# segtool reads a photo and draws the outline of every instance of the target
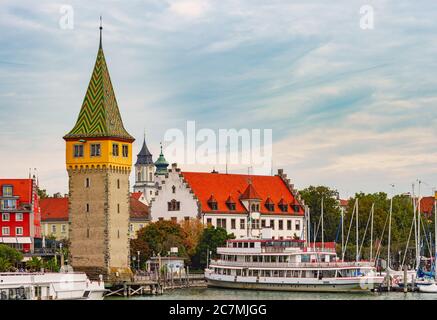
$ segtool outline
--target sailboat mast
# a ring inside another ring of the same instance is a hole
[[[418,269],[420,265],[421,253],[421,233],[420,229],[421,211],[421,182],[419,179],[418,183],[419,183],[418,191],[418,195],[417,214],[417,222],[418,248],[418,257],[417,265]]]
[[[434,265],[434,275],[436,282],[437,280],[437,272],[436,268],[437,260],[437,191],[435,191],[434,197],[435,195],[434,204],[434,218],[435,236],[434,234],[435,242],[434,246],[435,244]]]
[[[390,268],[390,262],[391,254],[390,256],[391,246],[391,222],[392,218],[393,200],[394,192],[392,192],[392,195],[390,201],[389,221],[388,239],[388,243],[387,262],[387,268]],[[391,186],[394,188],[394,185]]]
[[[344,209],[345,208],[341,207],[341,252],[345,251],[344,250]]]
[[[372,261],[373,255],[373,232],[374,214],[374,203],[372,203],[371,212],[371,224],[370,241],[370,261]]]
[[[358,214],[359,210],[358,203],[358,197],[356,200],[356,262],[360,261],[359,260],[359,227]]]
[[[324,248],[324,199],[322,196],[321,203],[321,216],[322,232],[322,251]]]

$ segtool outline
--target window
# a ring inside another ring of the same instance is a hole
[[[16,200],[14,199],[6,199],[1,201],[1,208],[4,209],[16,209]]]
[[[90,180],[91,179],[87,178],[85,180],[85,187],[88,188],[90,187]]]
[[[180,211],[180,202],[175,200],[176,199],[174,199],[169,202],[168,203],[168,211]]]
[[[149,172],[149,181],[153,181],[153,176],[152,172]]]
[[[274,220],[270,220],[270,229],[271,227],[273,231],[275,228],[275,221]]]
[[[292,230],[292,220],[287,220],[287,230]]]
[[[16,213],[15,216],[15,220],[18,221],[23,221],[23,213]]]
[[[207,225],[210,226],[212,225],[212,219],[211,218],[207,218]]]
[[[295,222],[295,230],[298,230],[296,231],[300,230],[300,222],[301,221],[297,220]]]
[[[231,219],[231,229],[235,230],[236,228],[236,219]]]
[[[278,205],[279,207],[282,212],[287,212],[288,208],[288,205],[286,204],[280,204]]]
[[[228,219],[222,218],[217,218],[217,225],[216,223],[218,229],[219,227],[225,229],[226,229],[226,220]]]
[[[16,233],[16,235],[19,236],[19,235],[23,235],[23,227],[16,227],[16,231],[15,229]]]
[[[134,230],[133,224],[130,224],[129,229],[130,232],[133,232]]]
[[[52,225],[51,230],[52,233],[56,233],[57,227],[56,229],[56,225]]]
[[[293,205],[293,209],[295,213],[299,212],[299,205]]]
[[[120,204],[117,204],[117,213],[120,213]]]
[[[87,238],[91,237],[90,236],[90,232],[88,227],[87,229]]]
[[[122,153],[123,157],[128,157],[129,155],[129,149],[128,145],[123,145],[122,148]]]
[[[176,188],[173,184],[172,189],[172,193],[175,194],[176,192]]]
[[[283,230],[283,220],[279,220],[278,223],[278,228],[279,230]]]
[[[85,156],[84,155],[84,148],[82,144],[80,145],[74,145],[73,147],[74,151],[73,149],[73,156],[76,158]]]
[[[90,155],[93,157],[99,157],[101,154],[101,145],[99,144],[91,144],[90,146],[91,150]]]
[[[138,172],[138,176],[137,181],[141,181],[141,172]]]
[[[90,211],[90,207],[88,203],[86,205],[86,212],[89,212]]]
[[[262,228],[266,228],[266,221],[267,220],[263,219],[261,221],[261,226]]]
[[[3,188],[3,193],[2,193],[4,197],[11,196],[13,195],[13,186],[9,185],[4,185]]]
[[[274,210],[274,204],[272,203],[268,203],[265,205],[266,207],[269,212],[273,212]]]
[[[63,224],[61,226],[61,231],[62,233],[66,233],[66,226],[67,225]]]
[[[120,189],[120,179],[117,179],[117,189]]]
[[[3,236],[7,236],[10,235],[9,227],[2,227],[2,234]]]
[[[112,148],[112,155],[115,156],[119,156],[119,145],[115,143],[113,143]]]
[[[9,213],[3,213],[2,216],[2,221],[10,221],[10,217]]]
[[[255,219],[253,220],[252,221],[252,229],[259,229],[260,223],[259,225],[260,221],[259,219]]]
[[[240,219],[240,230],[244,230],[245,228],[245,219]]]

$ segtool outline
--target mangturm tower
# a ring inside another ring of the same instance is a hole
[[[92,278],[96,278],[100,274],[110,278],[117,277],[121,280],[130,274],[128,228],[129,230],[129,178],[132,161],[132,143],[134,139],[124,127],[110,78],[102,46],[102,26],[100,26],[100,43],[94,68],[82,106],[76,123],[73,129],[63,137],[66,142],[66,163],[69,179],[69,208],[71,251],[71,264],[75,270],[85,272]]]

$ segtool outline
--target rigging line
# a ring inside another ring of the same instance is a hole
[[[362,241],[359,249],[359,256],[361,256],[362,249],[365,239],[368,228],[369,222],[370,224],[371,216],[371,211],[370,211],[367,223],[366,222],[366,226]]]
[[[384,235],[387,224],[389,217],[389,213],[386,218],[386,219],[381,236],[378,246],[377,251],[375,257],[375,261],[379,259],[380,249],[381,249],[381,245]]]
[[[432,256],[432,251],[430,249],[430,242],[428,241],[428,237],[425,230],[423,221],[421,215],[419,215],[419,216],[421,223],[421,224],[423,231],[425,237],[426,243],[427,244],[430,255],[431,258]]]
[[[414,217],[411,224],[411,225],[409,234],[404,255],[401,266],[401,270],[402,270],[405,262],[406,256],[408,249],[409,244],[412,232],[414,224]]]
[[[353,211],[351,217],[350,225],[349,226],[347,235],[345,244],[343,249],[342,256],[342,261],[344,261],[344,257],[346,252],[347,246],[348,241],[352,225],[352,224],[354,220],[356,205],[356,200],[353,209]]]

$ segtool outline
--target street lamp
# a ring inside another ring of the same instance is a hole
[[[140,270],[140,251],[137,251],[138,259],[137,261],[138,265],[138,270]]]

